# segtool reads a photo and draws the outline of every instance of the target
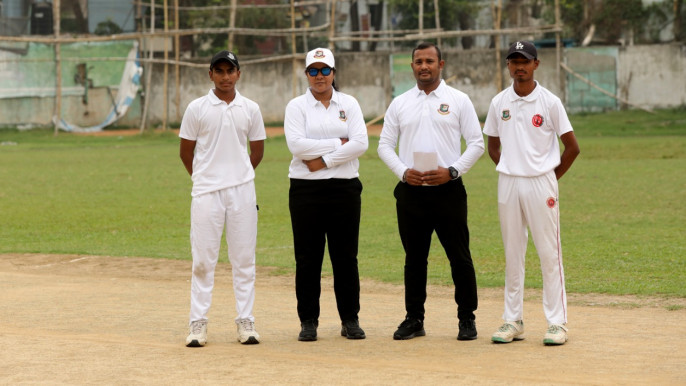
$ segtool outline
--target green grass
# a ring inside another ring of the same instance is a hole
[[[48,130],[24,132],[0,129],[0,253],[61,253],[189,259],[189,211],[191,183],[178,157],[178,138],[172,133],[101,137],[60,134],[56,137]],[[560,181],[564,262],[568,291],[686,297],[686,202],[686,110],[663,110],[653,114],[637,111],[570,116],[583,151],[568,174]],[[364,185],[359,258],[361,276],[401,284],[404,256],[397,232],[392,190],[397,180],[376,155],[377,138],[371,138],[369,151],[361,158],[361,179]],[[286,273],[293,271],[292,238],[287,204],[288,188],[287,168],[291,157],[283,137],[267,139],[264,160],[257,170],[257,187],[260,216],[258,243],[258,264]],[[503,286],[504,259],[497,214],[496,195],[497,173],[486,154],[464,178],[469,196],[471,248],[480,287]],[[435,237],[429,264],[430,283],[451,284],[448,263]],[[527,287],[541,288],[540,267],[532,242],[527,255]],[[222,260],[226,261],[226,248],[222,247]],[[328,262],[324,269],[330,275]]]

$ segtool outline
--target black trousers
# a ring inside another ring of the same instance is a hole
[[[359,297],[360,289],[357,257],[358,248],[362,185],[358,178],[350,179],[307,180],[290,179],[289,206],[292,225],[296,266],[295,282],[298,314],[301,321],[310,320],[318,320],[320,314],[321,272],[326,243],[328,239],[328,249],[333,271],[335,296],[338,310],[341,320],[357,320],[360,307]]]
[[[478,305],[476,277],[469,247],[469,232],[467,222],[467,194],[461,178],[439,186],[414,186],[400,182],[394,190],[397,212],[399,233],[406,254],[404,272],[406,317],[424,319],[425,310],[428,258],[432,235],[435,230],[450,263],[452,279],[455,286],[455,299],[457,306],[457,315],[460,320],[469,320],[475,318],[474,312]]]

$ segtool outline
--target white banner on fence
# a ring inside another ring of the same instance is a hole
[[[101,124],[89,127],[82,127],[66,122],[63,118],[58,121],[56,116],[52,119],[59,129],[71,132],[94,132],[101,131],[125,115],[136,96],[141,83],[141,77],[143,69],[138,59],[138,44],[136,41],[129,53],[117,94],[109,113]]]

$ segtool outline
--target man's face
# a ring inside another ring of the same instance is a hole
[[[443,60],[439,60],[437,51],[433,46],[428,48],[415,51],[411,65],[415,77],[419,86],[426,85],[431,85],[440,81],[440,77],[444,62]]]
[[[226,61],[218,62],[209,73],[210,78],[214,83],[215,89],[221,92],[233,92],[236,84],[240,77],[240,71],[233,65]]]
[[[515,54],[507,60],[507,65],[508,69],[513,80],[519,82],[523,82],[532,80],[534,75],[534,71],[537,69],[539,62],[537,59],[526,59],[523,55],[519,54]]]

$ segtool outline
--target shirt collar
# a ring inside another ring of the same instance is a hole
[[[308,87],[306,91],[306,98],[307,104],[312,106],[316,105],[318,101],[314,96],[311,91],[309,87]],[[338,104],[338,92],[334,89],[333,88],[330,102],[336,104]]]
[[[534,81],[536,85],[533,91],[529,94],[523,97],[518,95],[514,90],[513,84],[510,88],[509,93],[509,100],[511,101],[515,101],[520,99],[528,102],[536,99],[538,95],[540,88],[538,81],[534,80]]]
[[[424,91],[419,89],[417,85],[415,84],[414,88],[416,96],[420,96],[423,94],[428,96],[432,94],[434,94],[438,97],[440,97],[444,92],[447,86],[444,80],[442,78],[437,88],[432,91],[428,94],[424,94],[426,93]]]
[[[211,104],[216,105],[223,103],[224,101],[218,98],[215,94],[213,90],[214,89],[210,89],[208,93],[208,96]],[[233,101],[230,103],[235,104],[240,106],[242,103],[242,97],[240,93],[236,89],[236,94]]]

